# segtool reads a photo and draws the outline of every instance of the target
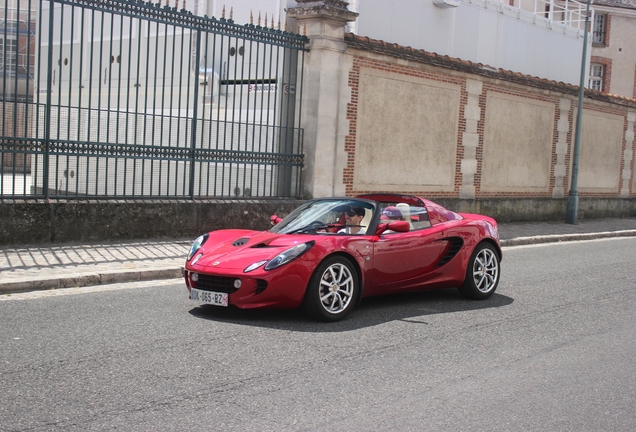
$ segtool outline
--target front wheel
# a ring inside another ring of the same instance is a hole
[[[303,304],[308,314],[317,319],[325,321],[337,321],[343,319],[354,307],[358,293],[359,285],[358,276],[351,262],[342,257],[337,256],[327,259],[319,265],[312,276],[308,285]]]
[[[500,270],[500,262],[498,253],[493,246],[487,243],[481,243],[476,248],[472,254],[468,264],[464,283],[459,289],[460,293],[464,296],[468,298],[481,300],[490,297],[495,291],[499,282]]]

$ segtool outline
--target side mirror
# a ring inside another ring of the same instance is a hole
[[[278,216],[274,214],[270,218],[271,225],[274,226],[281,222],[283,219]]]
[[[375,234],[378,237],[387,230],[388,226],[388,224],[386,223],[382,223],[378,224]]]

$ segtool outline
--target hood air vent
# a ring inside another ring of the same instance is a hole
[[[245,245],[249,240],[249,238],[241,238],[236,240],[231,244],[236,247],[237,247]]]

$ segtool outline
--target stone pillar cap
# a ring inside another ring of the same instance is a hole
[[[321,17],[333,19],[345,22],[354,21],[359,14],[348,9],[348,2],[340,0],[295,0],[299,5],[298,7],[286,8],[285,10],[289,16],[297,19]]]

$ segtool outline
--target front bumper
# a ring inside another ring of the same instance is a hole
[[[228,293],[228,304],[244,309],[253,308],[297,308],[302,302],[308,282],[313,270],[313,266],[306,262],[297,261],[271,271],[266,271],[259,269],[249,273],[241,271],[211,271],[207,269],[198,269],[187,266],[184,273],[185,282],[189,293],[192,288],[206,291]],[[240,280],[240,288],[235,287],[235,280]],[[195,272],[197,276],[198,280],[192,280]]]

